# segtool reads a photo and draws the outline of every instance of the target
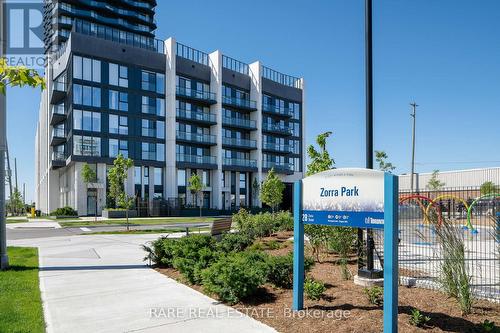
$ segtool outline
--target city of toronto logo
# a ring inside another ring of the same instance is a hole
[[[44,49],[43,12],[43,2],[13,1],[9,1],[4,4],[2,20],[5,28],[6,46],[5,52],[7,63],[13,66],[23,66],[35,68],[39,68],[44,67],[45,63]]]

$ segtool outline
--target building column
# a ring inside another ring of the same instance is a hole
[[[98,163],[97,166],[97,177],[98,183],[102,185],[102,188],[98,188],[97,190],[98,194],[97,210],[98,215],[102,215],[102,211],[106,206],[106,197],[107,193],[106,191],[107,187],[106,168],[106,164],[104,163]]]
[[[87,189],[86,185],[83,181],[81,174],[83,163],[77,162],[74,166],[74,188],[75,198],[74,196],[75,202],[74,209],[77,209],[78,215],[83,216],[87,215]],[[52,188],[52,183],[48,186]]]
[[[166,121],[165,128],[166,131],[165,136],[166,152],[165,161],[165,176],[164,189],[165,199],[174,198],[178,198],[178,191],[176,179],[176,42],[174,38],[170,38],[165,41],[166,68],[165,77],[166,77],[165,108]]]
[[[211,154],[216,157],[217,170],[212,173],[212,207],[218,209],[223,209],[222,196],[222,178],[221,176],[223,160],[222,151],[222,53],[218,50],[209,54],[209,58],[211,69],[210,89],[216,96],[217,103],[210,107],[210,112],[216,115],[217,124],[211,127],[211,135],[215,132],[217,145],[210,148]]]
[[[258,170],[256,176],[259,184],[261,184],[263,179],[262,170],[263,161],[262,148],[263,141],[262,132],[262,122],[263,124],[262,110],[262,64],[258,61],[250,64],[249,65],[251,80],[250,99],[256,101],[257,111],[251,113],[251,119],[256,121],[257,130],[252,132],[251,133],[251,138],[257,141],[257,150],[252,151],[251,158],[257,160],[257,166]],[[258,195],[255,202],[258,207],[262,207],[262,204]]]
[[[150,169],[149,170],[149,178],[148,176],[149,185],[148,190],[149,188],[148,195],[148,203],[149,213],[152,214],[152,209],[154,194],[154,186],[155,178],[154,171],[154,167],[151,166],[146,168]]]
[[[127,179],[125,182],[125,192],[127,196],[135,196],[135,192],[134,187],[135,184],[134,179],[134,168],[133,166],[127,170]]]

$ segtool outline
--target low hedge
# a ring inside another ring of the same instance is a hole
[[[268,261],[269,267],[268,282],[272,283],[276,287],[287,289],[291,289],[293,286],[293,252],[290,252],[289,254],[281,256],[269,256]],[[313,267],[314,263],[314,259],[310,257],[305,257],[304,264],[304,271],[307,272]]]
[[[240,231],[258,238],[269,236],[278,231],[293,230],[293,217],[288,211],[282,211],[275,213],[270,213],[268,212],[256,214],[250,214],[246,209],[240,209],[240,211],[232,216],[232,218]]]
[[[69,216],[71,217],[78,216],[78,214],[76,210],[69,206],[64,206],[66,207],[58,208],[50,213],[49,215],[54,216]]]

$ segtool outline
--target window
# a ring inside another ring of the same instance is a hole
[[[96,82],[101,83],[101,62],[98,60],[77,56],[73,56],[73,78],[77,79]]]
[[[160,186],[163,185],[162,172],[162,168],[154,168],[154,185]]]
[[[109,116],[109,133],[116,134],[127,135],[128,133],[128,119],[126,116],[110,115]]]
[[[112,157],[116,157],[120,154],[124,155],[123,156],[123,157],[128,158],[128,141],[124,140],[113,139],[109,139],[109,156]]]
[[[97,137],[86,136],[74,135],[73,138],[73,151],[74,155],[87,156],[101,156],[101,138]]]
[[[164,162],[165,160],[165,149],[164,144],[158,143],[156,145],[156,149],[157,153],[156,160],[159,161]]]
[[[239,181],[239,185],[240,189],[246,189],[246,173],[240,173],[239,177],[240,177]]]
[[[210,175],[209,171],[205,170],[203,170],[202,175],[202,183],[204,186],[209,187],[210,185]]]
[[[143,142],[141,146],[142,150],[142,159],[145,160],[156,160],[156,145],[153,143],[149,143]]]
[[[156,76],[156,92],[160,94],[165,94],[165,75],[163,74],[157,73]]]
[[[145,185],[149,185],[149,169],[148,167],[144,167],[143,178],[143,184]]]
[[[98,112],[84,111],[75,109],[73,113],[73,118],[74,122],[73,127],[75,130],[79,130],[99,132],[101,131],[101,114]]]
[[[110,90],[109,93],[109,108],[114,110],[127,111],[128,111],[128,93],[124,92],[119,92],[114,90]]]
[[[134,179],[135,185],[141,185],[141,167],[139,166],[135,166],[134,169]]]
[[[110,62],[109,67],[109,84],[112,85],[123,87],[128,87],[128,68],[125,66],[118,65]]]
[[[73,84],[73,103],[75,104],[88,106],[99,107],[101,106],[101,89],[97,87],[93,87],[77,84]]]
[[[156,138],[160,139],[164,139],[165,137],[165,123],[162,121],[156,121]]]
[[[141,86],[143,90],[152,91],[156,92],[160,94],[165,94],[165,75],[160,73],[156,73],[147,71],[142,71],[141,76]]]
[[[156,112],[154,104],[155,103],[154,98],[146,96],[142,96],[142,108],[141,106],[142,113],[151,114],[155,114]]]
[[[177,185],[180,186],[186,186],[186,170],[184,169],[178,169],[177,172]]]
[[[161,116],[165,116],[165,100],[162,98],[156,98],[156,115]]]

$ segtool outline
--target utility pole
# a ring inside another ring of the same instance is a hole
[[[6,142],[6,96],[0,93],[0,169],[0,271],[8,268],[7,244],[6,233],[5,199],[5,164]],[[4,58],[6,45],[6,31],[5,33],[6,16],[4,12],[5,0],[0,0],[0,58]]]
[[[17,158],[14,158],[14,163],[15,171],[14,169],[15,175],[15,188],[17,192],[19,190],[18,185],[17,167]]]
[[[12,198],[13,192],[12,176],[12,172],[10,164],[9,152],[8,145],[8,141],[6,141],[6,151],[7,167],[6,174],[7,172],[7,177],[9,185],[10,194],[10,198]]]
[[[23,183],[23,205],[24,205],[26,204],[25,197],[26,183]]]
[[[415,138],[416,118],[416,109],[418,105],[414,102],[409,104],[412,106],[413,110],[412,114],[409,115],[413,118],[412,143],[412,149],[411,168],[411,194],[413,194],[414,190],[414,177],[415,155]]]

